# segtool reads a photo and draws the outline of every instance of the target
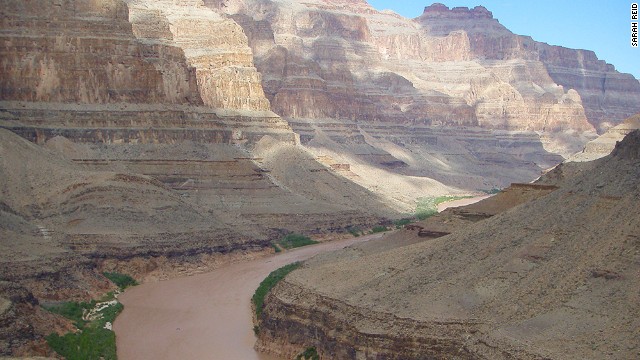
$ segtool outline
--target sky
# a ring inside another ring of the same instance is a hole
[[[585,49],[594,51],[599,59],[614,65],[618,71],[632,74],[640,80],[640,47],[635,48],[631,47],[631,3],[640,3],[638,0],[515,0],[366,0],[378,10],[390,9],[408,18],[414,18],[422,14],[424,7],[436,2],[443,3],[450,8],[461,6],[472,8],[478,5],[486,7],[500,23],[515,34],[531,36],[534,40],[571,48]]]

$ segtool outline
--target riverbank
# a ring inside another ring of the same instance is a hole
[[[484,195],[482,196],[477,196],[469,198],[466,198],[439,203],[437,207],[438,214],[439,213],[449,208],[461,207],[473,204],[493,196],[494,195]]]
[[[117,355],[120,360],[135,359],[205,359],[279,360],[273,357],[256,352],[253,347],[256,339],[254,335],[250,299],[260,282],[272,271],[291,262],[302,261],[320,253],[336,250],[357,243],[379,238],[384,234],[376,234],[360,237],[326,242],[258,259],[231,264],[203,274],[144,284],[128,290],[119,296],[119,300],[126,307],[113,324],[117,343]]]

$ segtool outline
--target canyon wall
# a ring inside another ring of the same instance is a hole
[[[483,7],[450,9],[440,3],[426,7],[423,15],[415,19],[406,19],[392,12],[375,10],[365,1],[249,1],[230,0],[222,2],[208,2],[209,6],[230,14],[244,29],[254,52],[256,65],[264,77],[263,84],[274,111],[287,118],[331,118],[355,120],[361,123],[381,122],[411,126],[417,124],[459,126],[478,126],[495,129],[543,131],[574,131],[604,130],[640,110],[640,83],[629,74],[620,74],[590,51],[568,49],[536,42],[529,37],[515,35],[503,26]]]
[[[121,1],[112,0],[106,1],[16,1],[2,0],[2,7],[2,77],[0,81],[1,97],[3,101],[12,100],[39,102],[107,103],[127,102],[146,103],[199,104],[203,102],[197,92],[195,74],[186,64],[183,53],[175,48],[164,46],[147,46],[139,42],[133,35],[127,6]]]
[[[342,175],[379,194],[407,212],[412,197],[456,190],[442,188],[440,184],[470,191],[508,186],[512,182],[534,180],[541,172],[577,152],[600,132],[640,110],[640,83],[629,74],[620,74],[590,51],[566,49],[537,42],[509,31],[484,7],[450,9],[440,4],[429,5],[419,18],[407,19],[390,11],[377,11],[365,1],[325,0],[296,1],[246,0],[205,1],[206,6],[235,20],[244,30],[272,110],[286,119],[308,149],[319,159],[331,159],[327,162],[350,167]],[[417,186],[406,185],[406,176],[415,176]],[[389,185],[377,186],[382,179],[390,179]]]

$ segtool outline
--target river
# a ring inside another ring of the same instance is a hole
[[[144,284],[128,289],[118,297],[125,307],[113,325],[117,341],[117,355],[120,360],[168,359],[255,360],[281,360],[270,356],[256,352],[253,348],[256,339],[253,330],[250,300],[259,283],[272,271],[292,262],[304,260],[317,254],[342,248],[352,244],[378,238],[382,233],[363,237],[332,241],[293,250],[260,259],[236,263],[203,274]]]

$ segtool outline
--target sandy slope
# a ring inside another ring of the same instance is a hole
[[[353,250],[312,259],[302,268],[293,272],[272,291],[262,317],[264,332],[281,348],[286,340],[299,348],[314,346],[327,358],[360,358],[417,359],[425,356],[462,358],[521,359],[631,359],[640,356],[640,344],[638,334],[640,251],[638,239],[640,203],[640,132],[635,131],[617,146],[612,155],[592,163],[561,165],[542,179],[555,191],[443,237],[402,247],[379,251]]]

